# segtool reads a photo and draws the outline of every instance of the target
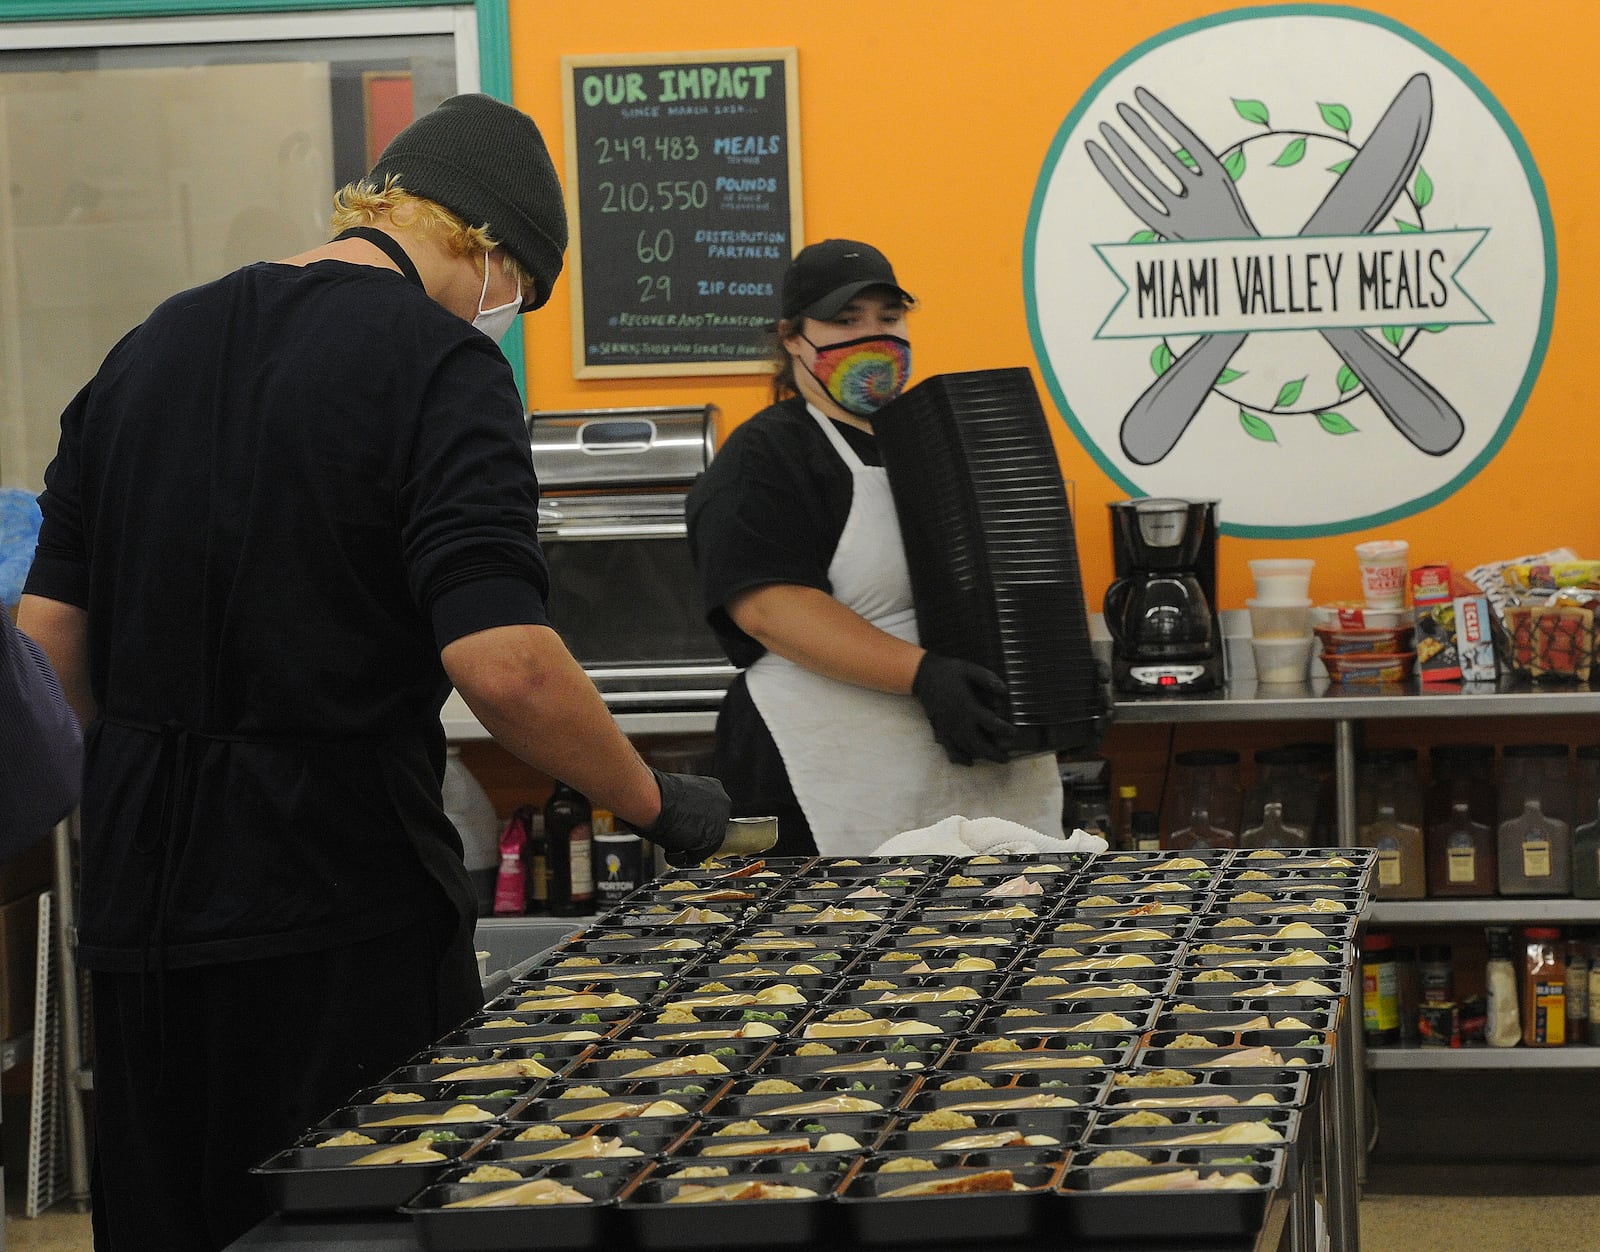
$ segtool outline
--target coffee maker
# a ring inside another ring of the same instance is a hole
[[[1216,608],[1216,502],[1166,498],[1147,498],[1110,503],[1115,580],[1106,592],[1103,606],[1106,625],[1113,638],[1113,687],[1129,694],[1193,693],[1214,690],[1223,682],[1223,640]]]

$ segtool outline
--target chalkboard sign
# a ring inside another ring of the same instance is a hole
[[[571,275],[574,373],[579,378],[637,375],[758,373],[770,369],[770,333],[777,314],[782,275],[798,246],[801,230],[796,55],[792,49],[563,57],[568,206],[573,236],[569,266]]]

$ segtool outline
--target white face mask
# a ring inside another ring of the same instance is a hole
[[[501,341],[519,314],[521,302],[520,278],[518,282],[517,296],[511,301],[491,309],[483,309],[483,301],[487,295],[489,276],[490,253],[485,252],[485,273],[478,314],[473,320],[473,326],[496,343]]]

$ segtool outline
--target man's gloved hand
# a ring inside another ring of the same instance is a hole
[[[969,766],[977,759],[1007,761],[1006,745],[1015,729],[995,711],[995,704],[1007,694],[1005,685],[995,674],[973,663],[926,652],[913,678],[912,693],[923,707],[936,741],[952,763]]]
[[[711,777],[665,773],[650,767],[661,794],[661,810],[655,823],[650,828],[638,828],[637,833],[661,847],[669,864],[680,868],[697,864],[713,855],[723,844],[732,803],[720,781]]]

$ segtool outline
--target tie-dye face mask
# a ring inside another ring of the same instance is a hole
[[[842,409],[856,416],[867,417],[900,394],[909,378],[911,366],[911,346],[907,340],[893,335],[874,335],[816,348],[816,358],[808,370]]]

